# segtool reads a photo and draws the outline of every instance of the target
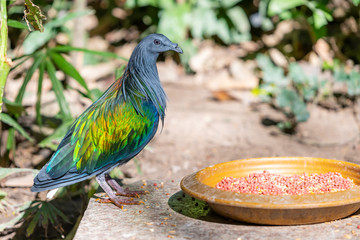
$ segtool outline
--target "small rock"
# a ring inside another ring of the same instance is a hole
[[[277,26],[273,34],[263,36],[262,39],[266,46],[273,47],[279,44],[283,39],[285,35],[290,33],[296,29],[300,27],[298,23],[292,20],[287,20],[280,22]]]
[[[117,18],[120,19],[125,19],[127,17],[127,13],[124,9],[120,8],[114,8],[112,11],[112,15]]]
[[[91,50],[102,51],[107,51],[108,49],[109,43],[103,38],[99,36],[95,36],[89,39],[87,44]]]
[[[97,26],[99,22],[97,17],[93,14],[89,15],[86,15],[82,17],[84,19],[83,22],[85,29],[85,30],[89,31],[93,29]]]
[[[286,58],[279,50],[275,48],[271,48],[270,50],[269,48],[269,53],[271,58],[277,66],[283,67],[287,67],[288,63],[287,59]]]
[[[56,40],[59,44],[66,45],[69,43],[69,38],[67,34],[63,33],[58,33],[56,36]]]
[[[233,78],[238,81],[242,83],[242,88],[247,89],[251,89],[255,88],[258,84],[259,80],[255,75],[253,70],[254,69],[249,67],[249,65],[244,62],[237,59],[238,60],[233,61],[230,66],[230,72]]]
[[[311,65],[320,66],[322,66],[322,62],[323,62],[320,58],[315,52],[311,51],[308,56],[308,60]]]
[[[11,176],[2,183],[2,186],[5,187],[31,187],[33,184],[33,180],[34,176],[32,172],[28,172],[24,173],[21,173],[21,175],[15,177],[11,177]],[[15,173],[14,175],[16,175]]]
[[[333,60],[334,54],[331,49],[328,43],[323,39],[319,39],[314,46],[314,51],[319,55],[322,60],[327,61],[331,63]]]

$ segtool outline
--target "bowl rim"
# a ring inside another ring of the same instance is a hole
[[[263,157],[261,158],[254,158],[240,159],[221,163],[209,166],[189,175],[186,176],[181,180],[180,185],[181,189],[187,194],[198,199],[205,201],[211,204],[216,204],[228,206],[232,206],[250,208],[273,209],[303,209],[333,207],[360,203],[360,186],[358,185],[351,189],[336,192],[315,194],[297,195],[262,195],[247,193],[239,193],[217,189],[201,182],[199,176],[206,171],[239,161],[277,160],[304,161],[308,160],[323,161],[327,161],[358,169],[360,173],[360,165],[344,161],[331,159],[308,157]],[[325,201],[322,199],[330,199],[330,201]],[[256,201],[251,201],[251,199],[256,199]]]

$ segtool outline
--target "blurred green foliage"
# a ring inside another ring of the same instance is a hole
[[[360,71],[353,69],[346,71],[344,65],[337,60],[330,66],[325,63],[323,67],[322,72],[329,70],[333,79],[324,78],[320,80],[318,76],[307,74],[298,62],[290,63],[286,75],[283,68],[275,65],[268,56],[259,53],[256,58],[258,66],[262,72],[262,81],[257,88],[253,89],[253,93],[272,106],[282,112],[285,116],[286,120],[278,123],[277,126],[283,131],[287,133],[294,133],[298,123],[307,121],[310,116],[307,107],[307,103],[318,103],[329,98],[336,98],[334,90],[334,83],[339,82],[344,83],[346,87],[346,97],[353,101],[360,97]],[[343,95],[338,92],[337,95]]]
[[[60,234],[64,234],[61,225],[59,227],[59,217],[62,221],[70,223],[67,216],[57,208],[50,202],[46,201],[33,201],[29,207],[25,211],[23,218],[27,219],[31,218],[30,222],[26,230],[26,236],[28,237],[34,233],[35,227],[39,224],[44,228],[46,233],[50,223]]]
[[[309,24],[314,41],[326,35],[327,31],[327,24],[333,20],[331,12],[327,7],[327,4],[331,1],[327,0],[322,0],[320,1],[316,0],[312,1],[308,0],[294,0],[290,1],[282,0],[270,0],[268,7],[268,16],[271,17],[278,16],[280,20],[284,20],[293,19],[298,21],[302,23]]]
[[[194,39],[202,40],[206,38],[217,37],[225,44],[237,43],[251,39],[250,30],[250,24],[247,15],[243,9],[237,4],[243,0],[232,0],[222,1],[204,0],[194,1],[196,0],[184,1],[162,0],[161,1],[145,0],[135,1],[137,0],[128,0],[125,6],[134,11],[141,11],[141,8],[153,7],[158,14],[154,14],[143,15],[143,21],[150,28],[147,30],[151,31],[155,28],[157,32],[165,34],[172,40],[179,43],[185,52],[181,57],[182,62],[186,65],[190,59],[190,57],[196,53],[196,49],[190,36]]]
[[[342,82],[346,84],[347,88],[347,94],[351,97],[353,98],[360,97],[360,73],[358,70],[352,69],[349,72],[345,71],[345,67],[343,65],[337,64],[336,65],[333,69],[333,72],[334,80],[338,82]]]
[[[284,113],[287,119],[286,121],[278,123],[278,127],[285,132],[292,132],[298,123],[305,121],[310,117],[306,107],[306,102],[312,100],[318,91],[319,84],[315,76],[307,76],[297,63],[292,63],[289,69],[289,73],[285,76],[283,68],[275,65],[267,55],[259,54],[256,58],[259,67],[263,73],[263,82],[252,92],[259,96],[266,102],[271,104]]]

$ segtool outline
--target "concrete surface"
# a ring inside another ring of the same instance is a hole
[[[200,239],[253,240],[276,239],[307,240],[324,239],[328,240],[343,239],[360,239],[360,231],[357,227],[360,223],[360,212],[344,219],[326,223],[294,226],[262,226],[232,221],[221,217],[212,212],[206,203],[196,200],[184,194],[180,189],[178,181],[163,184],[159,181],[140,181],[133,184],[129,185],[129,189],[141,189],[149,191],[149,193],[141,197],[145,204],[137,205],[125,206],[121,209],[112,204],[101,204],[95,201],[96,197],[92,197],[74,239],[76,240],[101,239],[161,240],[162,239]]]

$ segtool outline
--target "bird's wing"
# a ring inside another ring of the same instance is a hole
[[[143,115],[138,114],[131,103],[124,101],[124,99],[118,96],[119,83],[115,82],[106,92],[102,97],[91,106],[76,120],[52,157],[46,169],[46,173],[53,178],[58,178],[66,174],[71,168],[76,167],[78,173],[91,173],[111,164],[124,163],[141,151],[144,146],[148,143],[155,134],[158,124],[159,118],[155,108],[150,102],[142,103]]]

